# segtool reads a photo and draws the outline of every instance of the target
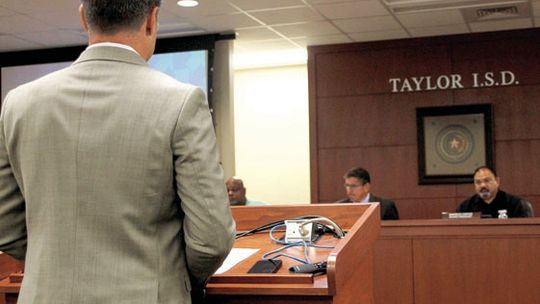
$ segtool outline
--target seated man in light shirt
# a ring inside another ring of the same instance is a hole
[[[259,201],[247,199],[246,194],[246,189],[242,180],[242,179],[235,177],[230,177],[225,184],[226,184],[229,200],[231,206],[248,206],[265,205],[266,203]]]
[[[399,219],[398,211],[394,202],[393,201],[375,196],[370,193],[370,188],[371,182],[369,173],[366,169],[359,167],[349,169],[344,176],[345,184],[344,183],[348,198],[337,201],[336,203],[364,203],[379,202],[380,206],[381,220],[395,220]]]

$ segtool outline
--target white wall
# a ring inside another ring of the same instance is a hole
[[[307,64],[300,65],[239,70],[234,71],[234,125],[235,147],[235,175],[243,179],[247,190],[247,198],[259,200],[274,204],[301,203],[309,203],[310,199],[309,162],[309,130]]]
[[[235,170],[234,131],[234,103],[233,90],[234,76],[232,63],[233,59],[233,42],[230,40],[221,40],[216,42],[214,57],[213,90],[214,119],[218,147],[220,152],[220,159],[224,172],[225,178],[234,174]]]

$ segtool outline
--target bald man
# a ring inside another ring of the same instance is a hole
[[[260,201],[252,200],[247,199],[246,194],[246,189],[242,180],[242,179],[235,177],[231,177],[225,182],[227,189],[230,204],[233,206],[246,206],[265,205],[265,203]]]

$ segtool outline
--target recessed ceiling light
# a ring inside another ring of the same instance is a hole
[[[199,5],[199,2],[195,0],[179,0],[176,4],[182,7],[194,7]]]

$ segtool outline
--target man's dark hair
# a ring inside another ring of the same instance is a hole
[[[85,17],[90,28],[101,33],[110,34],[114,34],[121,30],[137,30],[143,23],[145,18],[152,9],[161,5],[161,0],[82,0],[84,8]]]
[[[478,171],[485,169],[491,171],[496,178],[497,176],[497,175],[496,171],[492,168],[488,166],[484,165],[482,166],[481,166],[475,169],[473,173],[473,177]]]
[[[356,167],[350,169],[345,173],[344,178],[348,178],[353,177],[359,179],[363,184],[370,183],[370,177],[369,172],[365,169],[360,167]]]

